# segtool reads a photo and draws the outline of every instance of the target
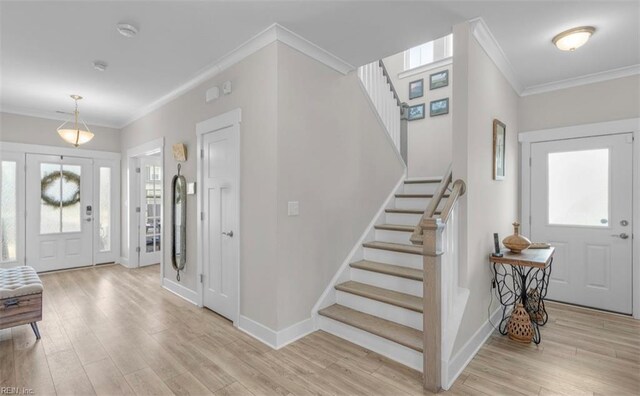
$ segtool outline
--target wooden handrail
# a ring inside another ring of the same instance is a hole
[[[445,174],[434,195],[430,201],[421,218],[417,225],[415,227],[410,239],[411,242],[416,245],[421,245],[423,242],[423,233],[421,223],[425,220],[433,217],[452,180],[452,167],[450,165]]]
[[[379,62],[379,66],[382,70],[383,74],[386,78],[388,85],[389,85],[395,99],[398,107],[402,108],[403,103],[400,99],[394,86],[390,76],[382,59],[380,59]]]

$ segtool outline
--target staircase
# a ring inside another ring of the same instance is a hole
[[[319,328],[391,358],[410,367],[422,371],[423,361],[423,246],[411,244],[410,238],[441,182],[439,178],[406,180],[395,193],[363,244],[336,283],[327,301],[334,297],[334,301],[318,311]]]

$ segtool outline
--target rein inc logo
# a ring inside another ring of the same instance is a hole
[[[16,387],[0,387],[0,395],[34,395],[35,393],[33,389],[32,388]]]

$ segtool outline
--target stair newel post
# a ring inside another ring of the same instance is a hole
[[[408,111],[409,105],[403,101],[400,106],[400,151],[401,155],[406,165],[408,162]]]
[[[425,389],[432,392],[439,392],[441,388],[441,353],[442,345],[441,322],[442,318],[441,297],[441,257],[443,253],[442,240],[442,235],[445,225],[440,218],[426,218],[421,221],[420,225],[423,235],[423,266],[424,274],[423,289],[424,295],[423,300],[424,304],[423,311],[423,384]]]

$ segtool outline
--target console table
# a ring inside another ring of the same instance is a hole
[[[507,335],[507,324],[511,315],[511,308],[515,308],[517,303],[521,303],[529,314],[534,330],[533,339],[534,343],[539,344],[541,340],[539,326],[546,324],[548,317],[544,304],[555,248],[551,247],[546,249],[529,249],[519,253],[514,253],[508,250],[502,251],[503,257],[490,256],[490,261],[493,265],[495,285],[497,288],[502,309],[502,319],[498,328],[501,334]]]

